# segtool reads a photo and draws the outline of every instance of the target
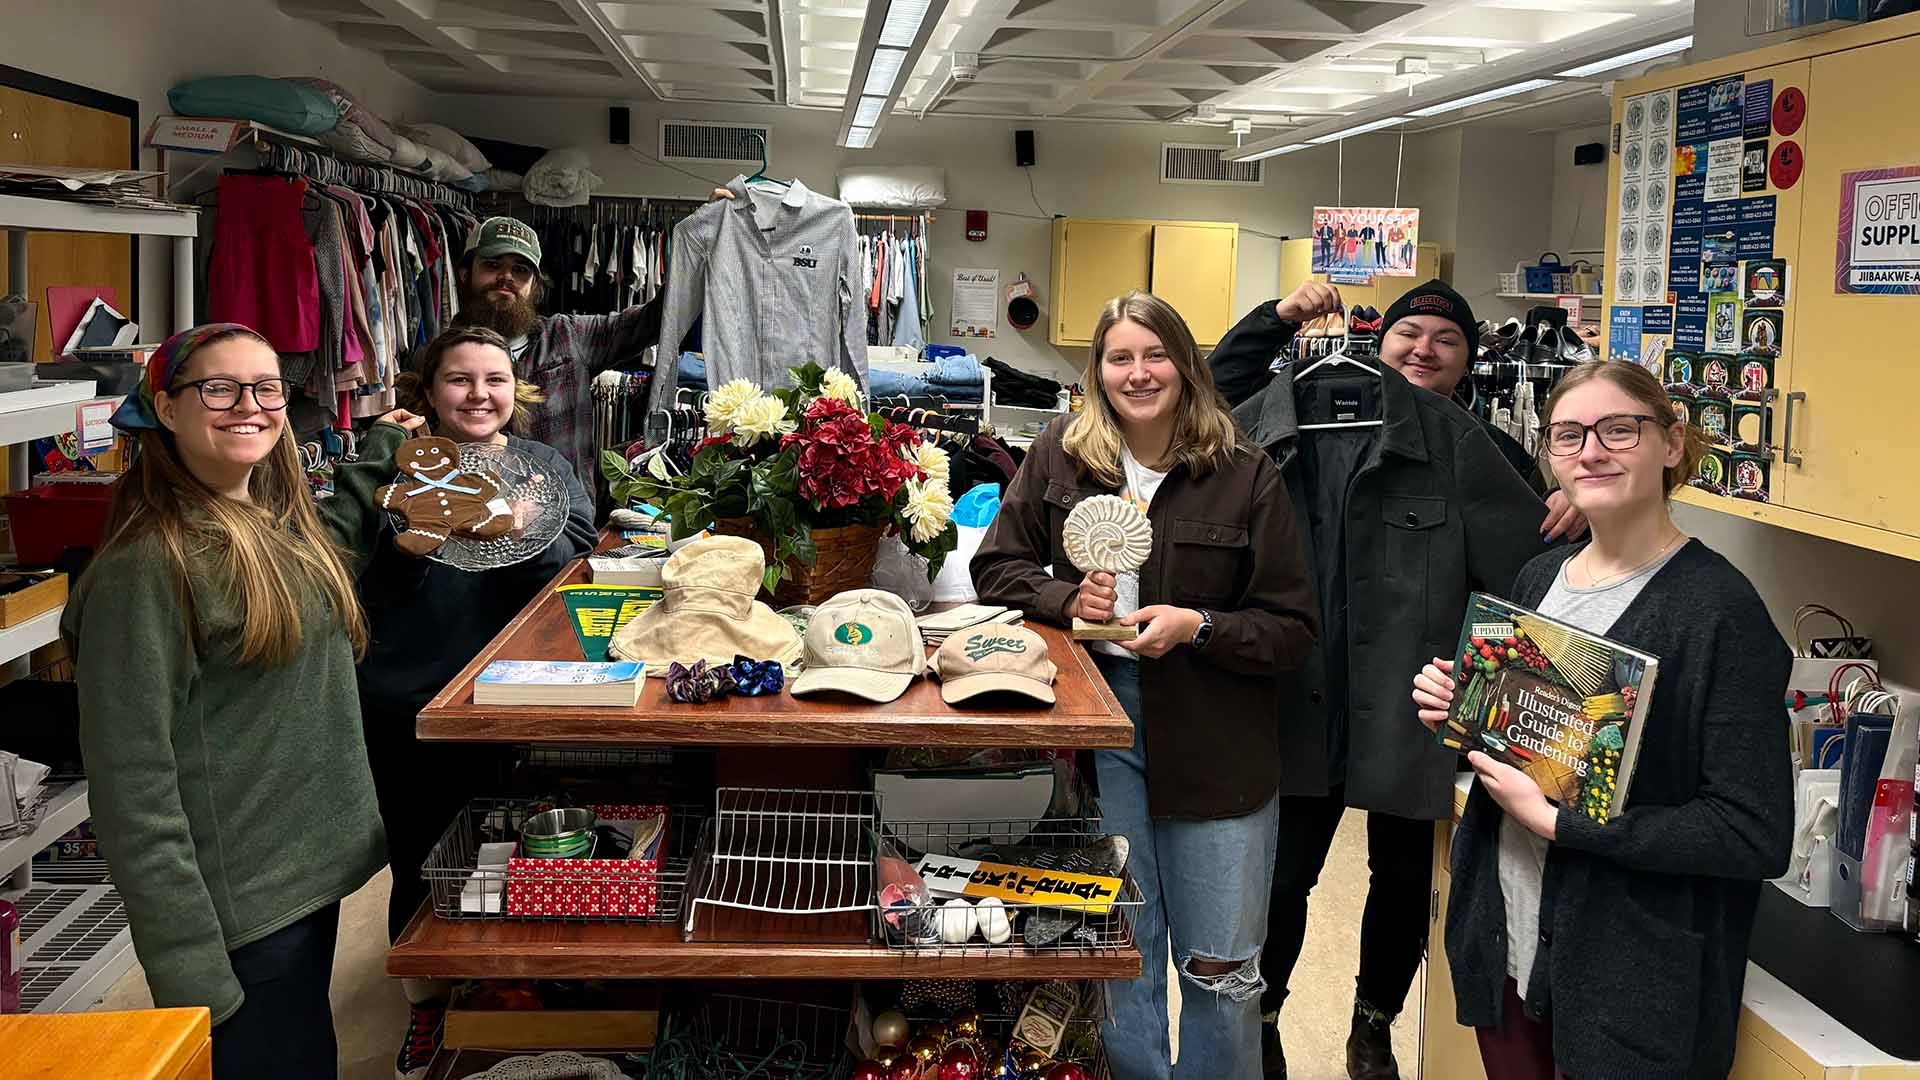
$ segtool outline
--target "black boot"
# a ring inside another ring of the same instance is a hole
[[[1393,1018],[1363,1001],[1356,1000],[1351,1032],[1347,1044],[1347,1070],[1350,1080],[1401,1080],[1392,1050],[1390,1026]]]
[[[1287,1067],[1276,1018],[1273,1022],[1263,1022],[1261,1026],[1261,1040],[1263,1060],[1263,1072],[1265,1080],[1287,1080]]]

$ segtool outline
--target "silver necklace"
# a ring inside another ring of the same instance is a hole
[[[1583,588],[1593,589],[1601,587],[1630,577],[1661,559],[1670,551],[1686,538],[1685,534],[1676,530],[1675,536],[1650,557],[1639,564],[1603,578],[1595,578],[1588,570],[1589,584]],[[1592,550],[1590,545],[1587,552]]]

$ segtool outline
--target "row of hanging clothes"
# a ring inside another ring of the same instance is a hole
[[[934,318],[928,278],[928,216],[854,211],[859,247],[860,273],[856,280],[864,283],[868,312],[868,345],[905,347],[918,352],[927,344],[926,327]]]
[[[510,214],[534,227],[540,238],[543,259],[541,268],[549,286],[541,307],[545,314],[606,314],[653,301],[665,288],[670,261],[672,228],[702,205],[700,200],[594,196],[586,206],[554,207],[516,202],[493,211]]]
[[[299,147],[261,140],[253,143],[260,167],[224,171],[213,188],[192,201],[214,212],[213,244],[205,251],[205,319],[238,322],[258,330],[280,354],[284,374],[304,392],[292,415],[297,430],[348,429],[353,419],[377,416],[394,408],[394,384],[405,356],[440,332],[457,309],[455,268],[476,220],[468,193],[384,167],[351,163]]]

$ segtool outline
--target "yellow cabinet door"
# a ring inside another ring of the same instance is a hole
[[[1237,276],[1237,225],[1170,223],[1153,227],[1151,288],[1157,296],[1171,304],[1184,318],[1199,345],[1204,348],[1215,345],[1240,317],[1235,308],[1234,289]]]
[[[1422,1080],[1486,1080],[1474,1030],[1458,1024],[1456,1002],[1444,946],[1444,930],[1450,890],[1450,846],[1453,821],[1436,822],[1432,872],[1433,892],[1425,967],[1424,996],[1418,1077]]]
[[[1920,314],[1920,296],[1836,293],[1842,177],[1846,172],[1920,165],[1920,112],[1904,107],[1870,107],[1920,70],[1920,38],[1908,37],[1813,59],[1808,90],[1808,121],[1799,136],[1805,152],[1800,259],[1789,267],[1788,328],[1792,354],[1781,384],[1787,395],[1774,421],[1785,459],[1774,462],[1775,489],[1790,508],[1920,538],[1920,508],[1908,463],[1914,438],[1913,403],[1920,398],[1920,370],[1904,344],[1910,319]]]
[[[1054,308],[1050,322],[1049,341],[1059,346],[1088,345],[1105,303],[1131,289],[1144,289],[1149,287],[1153,239],[1153,223],[1141,221],[1090,221],[1066,219],[1055,222],[1052,293]]]

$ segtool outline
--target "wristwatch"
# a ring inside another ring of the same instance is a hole
[[[1190,644],[1196,650],[1204,649],[1209,642],[1214,632],[1214,622],[1212,614],[1207,609],[1197,609],[1201,619],[1201,624],[1194,634]]]

